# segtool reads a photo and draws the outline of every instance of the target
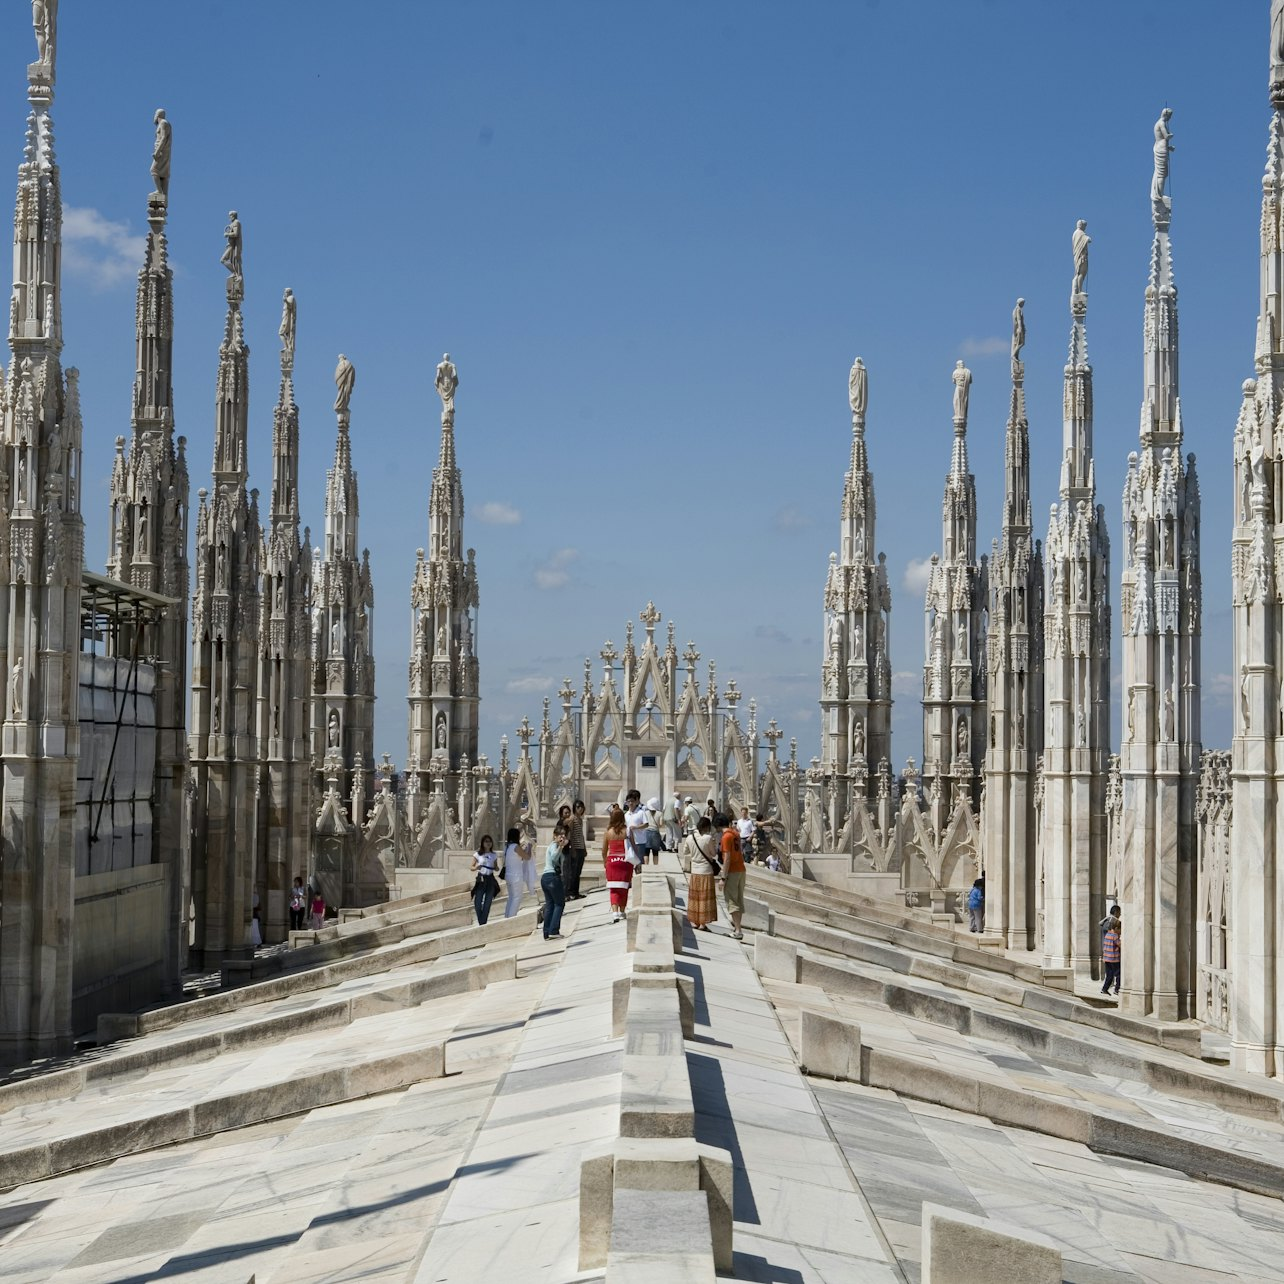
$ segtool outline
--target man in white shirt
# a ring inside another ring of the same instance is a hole
[[[753,846],[752,841],[755,828],[755,822],[750,816],[748,808],[742,808],[741,817],[735,822],[740,837],[742,850],[747,863],[752,863]]]
[[[648,813],[641,805],[640,791],[633,789],[626,794],[625,807],[626,840],[630,860],[638,867],[645,862],[647,850],[646,831],[649,825]]]

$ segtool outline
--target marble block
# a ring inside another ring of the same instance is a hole
[[[797,946],[790,942],[779,940],[759,932],[755,937],[754,952],[754,967],[760,977],[796,983],[800,981],[800,960]]]
[[[858,1024],[824,1013],[804,1009],[800,1013],[800,1059],[805,1072],[816,1076],[858,1082],[861,1078],[861,1030]]]
[[[1054,1244],[1043,1236],[998,1222],[929,1203],[922,1204],[922,1284],[1063,1284],[1062,1254]]]
[[[685,1055],[653,1055],[625,1053],[623,1061],[620,1107],[620,1133],[626,1137],[661,1138],[670,1137],[689,1138],[694,1135],[694,1105]]]
[[[626,1032],[630,989],[635,987],[665,990],[677,989],[680,1021],[684,1038],[691,1038],[694,1034],[695,983],[693,977],[678,974],[672,971],[656,971],[649,970],[618,978],[613,982],[612,997],[612,1037],[622,1037]]]

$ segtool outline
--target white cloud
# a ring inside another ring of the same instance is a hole
[[[505,691],[516,694],[541,694],[551,690],[556,686],[556,681],[553,677],[538,675],[531,675],[524,677],[512,679],[505,683]]]
[[[905,696],[921,694],[923,678],[921,674],[909,671],[898,671],[893,673],[891,683],[893,695]]]
[[[135,277],[141,266],[146,246],[146,236],[131,234],[128,223],[112,222],[95,209],[64,206],[62,230],[62,266],[69,274],[87,280],[95,289],[106,289]]]
[[[791,640],[787,634],[776,625],[759,624],[755,627],[754,636],[761,639],[787,645]]]
[[[542,565],[535,567],[534,580],[537,587],[543,590],[555,590],[563,587],[569,582],[570,576],[569,568],[579,557],[578,549],[564,548],[554,552]]]
[[[902,582],[904,590],[908,593],[917,594],[925,593],[929,582],[931,570],[931,557],[920,559],[912,559],[907,565],[904,572]]]
[[[959,351],[962,356],[975,358],[994,356],[1010,352],[1010,339],[997,336],[981,337],[969,337],[960,344]]]
[[[475,515],[479,521],[487,524],[504,525],[514,525],[520,523],[522,516],[520,511],[513,506],[501,501],[488,501],[479,505],[475,511]]]
[[[789,532],[807,529],[814,524],[811,517],[794,506],[788,504],[777,511],[774,517],[774,525],[776,530],[780,532]]]
[[[1235,680],[1230,673],[1216,673],[1205,685],[1205,691],[1214,705],[1229,705],[1231,698],[1236,686]]]

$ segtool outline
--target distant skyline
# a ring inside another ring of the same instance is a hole
[[[1120,493],[1139,418],[1153,120],[1173,106],[1172,232],[1182,327],[1181,409],[1203,489],[1204,745],[1230,745],[1230,447],[1242,381],[1253,374],[1258,215],[1269,111],[1266,89],[1269,5],[1077,4],[818,3],[790,13],[761,2],[691,5],[247,3],[171,6],[62,0],[54,116],[64,198],[64,363],[81,368],[87,565],[104,567],[114,437],[129,433],[134,285],[143,250],[154,110],[163,106],[175,126],[169,243],[176,274],[176,429],[187,437],[193,494],[209,481],[215,369],[225,310],[222,227],[234,207],[245,228],[246,326],[251,354],[250,485],[269,491],[281,291],[297,295],[301,510],[317,545],[335,436],[332,373],[340,350],[357,366],[351,437],[375,582],[376,750],[405,765],[410,576],[426,531],[441,412],[431,375],[444,350],[458,365],[457,450],[480,582],[481,749],[496,760],[500,738],[592,659],[651,600],[718,670],[798,742],[802,762],[817,754],[823,589],[849,455],[848,368],[859,353],[871,373],[867,436],[878,505],[877,543],[893,574],[894,768],[920,755],[924,568],[940,544],[940,500],[951,451],[951,367],[960,356],[973,368],[968,450],[977,482],[980,550],[999,533],[1011,305],[1027,299],[1026,379],[1036,535],[1057,492],[1073,222],[1084,217],[1093,238],[1087,328],[1095,378],[1095,478],[1112,536],[1113,670],[1119,674]],[[11,183],[22,154],[27,63],[36,56],[27,4],[0,12],[0,94]]]

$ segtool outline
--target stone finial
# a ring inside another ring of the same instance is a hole
[[[660,612],[655,608],[653,601],[649,600],[644,610],[639,613],[639,618],[645,625],[648,641],[652,640],[655,627],[662,617]]]

